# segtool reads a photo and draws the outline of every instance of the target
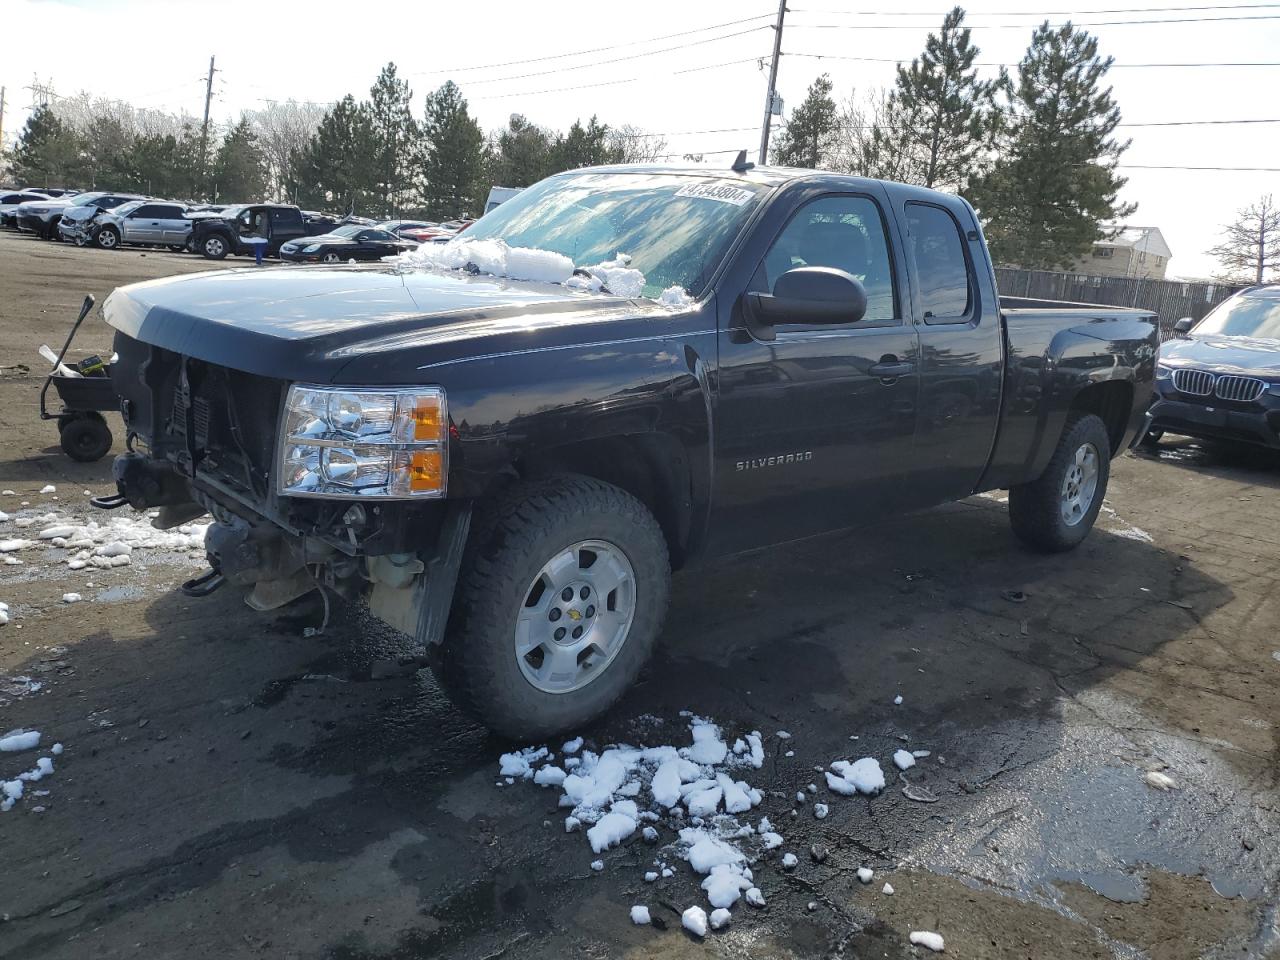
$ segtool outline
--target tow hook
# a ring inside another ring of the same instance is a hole
[[[90,505],[95,508],[105,510],[113,510],[128,505],[129,502],[126,497],[118,493],[110,495],[94,497],[90,499]]]
[[[225,584],[226,580],[219,569],[212,567],[197,577],[186,581],[182,583],[180,589],[186,596],[196,598],[203,598],[213,593]]]

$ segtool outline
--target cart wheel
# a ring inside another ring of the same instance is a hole
[[[103,417],[96,413],[88,413],[70,420],[61,426],[60,435],[62,448],[69,457],[80,462],[91,462],[99,460],[110,450],[113,443],[112,434]]]

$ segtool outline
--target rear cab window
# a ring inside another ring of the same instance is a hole
[[[974,302],[972,272],[962,230],[953,216],[941,206],[919,202],[908,202],[905,206],[908,225],[907,249],[912,259],[920,301],[921,318],[928,324],[953,323],[968,323],[974,316]]]

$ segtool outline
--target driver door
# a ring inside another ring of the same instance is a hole
[[[779,275],[797,266],[824,266],[842,269],[862,281],[869,301],[866,313],[859,322],[839,325],[777,325],[773,342],[757,339],[746,326],[740,303],[734,307],[728,324],[720,330],[715,447],[715,486],[709,548],[716,553],[732,552],[799,538],[884,516],[905,504],[916,426],[918,391],[918,339],[907,313],[909,306],[900,249],[888,225],[886,200],[880,187],[869,184],[867,193],[826,193],[801,202],[772,241],[749,282],[748,292],[772,292]]]

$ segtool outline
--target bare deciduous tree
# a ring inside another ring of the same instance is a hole
[[[309,142],[327,109],[325,105],[289,99],[281,102],[269,102],[268,106],[251,114],[250,118],[258,145],[266,161],[268,190],[277,200],[292,196],[295,164],[294,158],[299,155]]]
[[[1208,254],[1216,258],[1223,267],[1223,279],[1239,282],[1261,283],[1266,275],[1280,267],[1280,208],[1275,203],[1271,194],[1267,194],[1249,206],[1239,211],[1236,220],[1223,229],[1223,242],[1208,250]]]
[[[615,150],[621,154],[623,163],[650,163],[667,154],[668,143],[661,135],[645,133],[641,128],[628,124],[609,131],[608,146],[610,150]]]

